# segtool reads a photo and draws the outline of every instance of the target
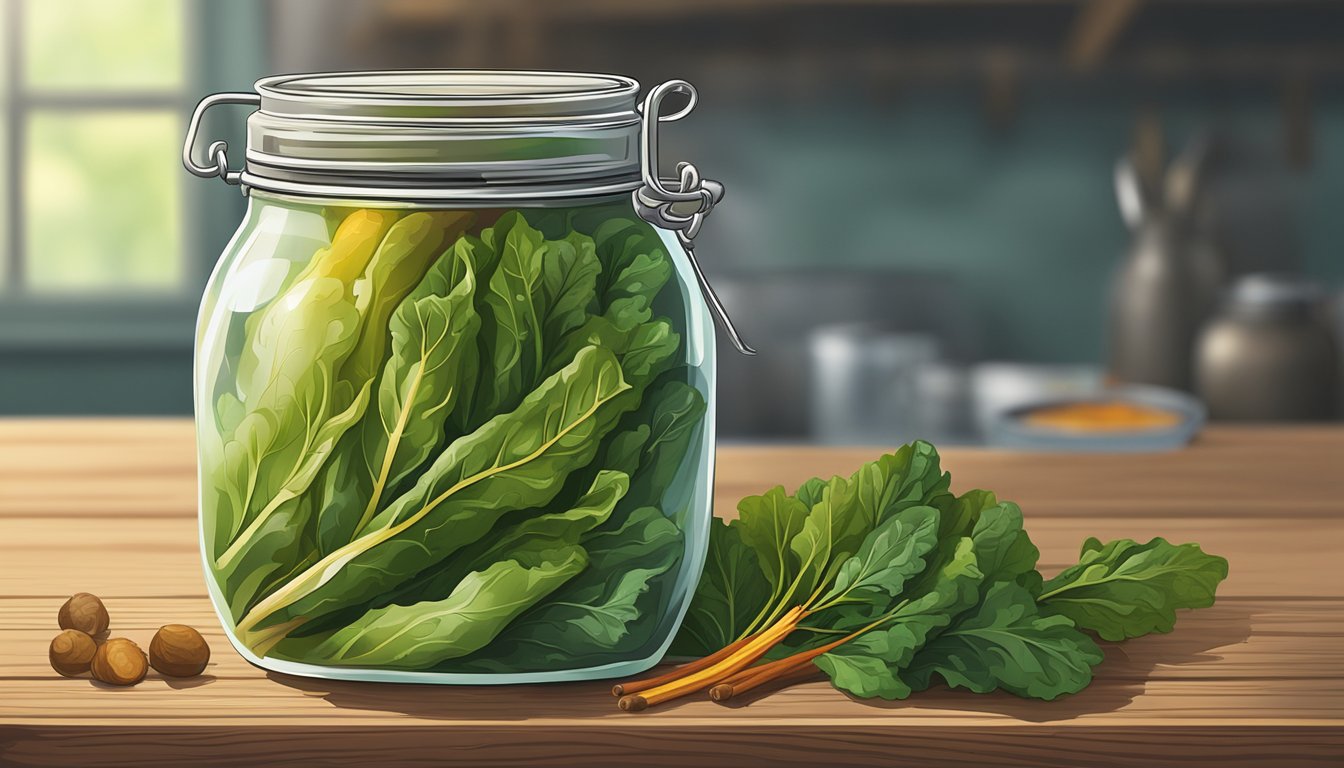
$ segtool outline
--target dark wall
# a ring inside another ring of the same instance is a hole
[[[792,4],[771,13],[662,6],[638,14],[619,3],[484,4],[425,18],[397,17],[375,0],[202,2],[200,93],[247,89],[254,78],[273,71],[414,66],[539,67],[620,71],[650,82],[681,75],[699,85],[703,102],[695,116],[669,129],[664,145],[668,157],[693,159],[705,174],[728,184],[728,198],[707,224],[699,249],[711,276],[737,275],[749,290],[752,273],[815,269],[920,274],[955,285],[960,298],[929,325],[969,324],[978,357],[1091,362],[1101,358],[1106,280],[1128,241],[1111,192],[1111,164],[1130,146],[1138,113],[1158,116],[1172,151],[1201,129],[1213,129],[1234,143],[1239,159],[1222,174],[1221,233],[1228,247],[1264,264],[1299,268],[1337,290],[1344,279],[1344,215],[1344,4],[1189,3],[1145,5],[1097,72],[1071,72],[1061,56],[1077,3]],[[190,409],[190,318],[183,314],[151,344],[130,337],[74,345],[0,345],[0,413],[187,413]],[[242,198],[221,183],[191,179],[203,196],[190,257],[211,264],[241,216]],[[209,130],[242,147],[238,113],[221,116]],[[1284,105],[1288,92],[1301,94],[1297,125]],[[769,346],[771,328],[752,328],[756,346]]]

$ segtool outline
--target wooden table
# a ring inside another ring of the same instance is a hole
[[[1229,559],[1232,568],[1215,608],[1182,614],[1176,632],[1109,647],[1090,689],[1052,703],[937,689],[898,703],[852,701],[823,683],[802,685],[731,709],[698,699],[637,715],[618,712],[604,684],[479,688],[332,683],[264,673],[235,656],[218,629],[204,590],[195,536],[195,471],[190,424],[178,420],[0,421],[0,763],[8,765],[246,765],[254,763],[392,765],[421,761],[482,766],[531,762],[548,765],[875,764],[1113,765],[1144,766],[1200,761],[1212,766],[1344,763],[1344,428],[1209,429],[1196,446],[1179,453],[1125,457],[1026,455],[974,450],[946,451],[955,489],[985,486],[1021,503],[1047,574],[1071,562],[1086,535],[1196,541]],[[116,632],[146,645],[157,625],[179,621],[200,627],[215,650],[205,676],[178,683],[152,675],[135,688],[119,689],[53,675],[45,654],[62,600],[79,589],[104,597]],[[807,475],[850,471],[875,450],[724,446],[719,453],[718,512],[731,515],[736,498],[776,483],[795,484]]]

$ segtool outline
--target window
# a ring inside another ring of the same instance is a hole
[[[187,39],[191,0],[0,0],[0,183],[0,310],[2,337],[41,325],[43,313],[60,318],[71,334],[97,333],[102,319],[147,321],[147,307],[188,307],[199,288],[202,270],[183,241],[188,211],[186,181],[179,159],[184,110],[194,99]]]

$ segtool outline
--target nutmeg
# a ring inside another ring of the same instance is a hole
[[[191,627],[179,624],[169,624],[161,627],[154,636],[149,647],[149,662],[154,669],[164,675],[174,677],[191,677],[201,674],[210,659],[210,649],[205,640],[198,631]]]
[[[104,605],[98,597],[86,592],[80,592],[69,598],[61,607],[58,614],[58,624],[63,629],[74,629],[91,636],[96,636],[106,631],[109,626],[109,616]]]
[[[74,677],[89,671],[91,662],[97,650],[97,643],[88,635],[75,629],[66,629],[54,637],[49,646],[49,660],[53,669],[63,676]]]
[[[133,641],[125,638],[112,638],[98,647],[90,666],[93,677],[102,682],[113,685],[126,686],[133,685],[143,680],[147,672],[148,666],[145,654]]]

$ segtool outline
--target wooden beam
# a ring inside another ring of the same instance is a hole
[[[1065,58],[1069,68],[1080,75],[1095,71],[1110,52],[1126,26],[1141,6],[1141,0],[1089,0],[1081,6],[1066,43]]]

